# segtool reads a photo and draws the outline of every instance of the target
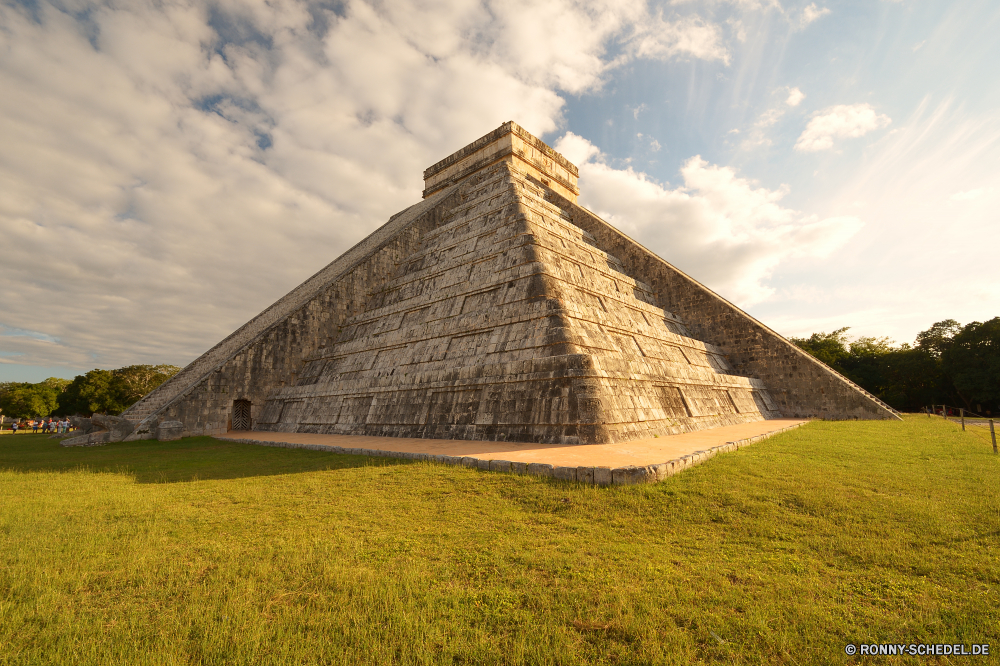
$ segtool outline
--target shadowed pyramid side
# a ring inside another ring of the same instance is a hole
[[[465,178],[453,209],[443,212],[443,225],[423,235],[421,245],[380,293],[346,326],[336,344],[313,356],[297,385],[274,393],[255,427],[261,430],[563,443],[602,443],[755,420],[770,412],[764,386],[731,374],[719,351],[687,336],[682,321],[659,308],[647,287],[621,273],[617,260],[593,245],[590,236],[569,222],[564,211],[545,201],[545,188],[510,162],[501,162]]]

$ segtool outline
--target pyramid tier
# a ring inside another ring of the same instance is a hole
[[[569,443],[603,443],[751,421],[778,415],[762,382],[734,375],[721,349],[692,338],[681,319],[659,307],[648,285],[625,274],[619,259],[597,247],[592,236],[570,223],[568,214],[545,199],[545,189],[508,163],[501,163],[466,180],[454,206],[442,214],[440,225],[424,234],[417,250],[402,261],[392,279],[369,299],[364,311],[346,322],[335,342],[313,353],[294,385],[271,394],[254,427],[261,430]]]

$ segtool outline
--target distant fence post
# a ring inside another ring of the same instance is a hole
[[[994,420],[990,418],[989,424],[990,422],[990,430],[992,442],[993,449],[995,454],[997,454],[998,450],[995,431],[994,426]]]
[[[964,408],[960,408],[960,414],[962,430],[965,431],[965,425]]]

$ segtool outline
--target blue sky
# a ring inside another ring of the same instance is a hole
[[[849,326],[855,335],[887,336],[904,343],[939,319],[984,320],[1000,314],[997,256],[1000,198],[1000,41],[1000,5],[994,2],[808,2],[741,0],[703,2],[573,1],[302,2],[295,0],[120,2],[64,1],[0,4],[0,244],[0,380],[31,380],[136,363],[187,363],[419,197],[422,169],[509,119],[518,121],[580,165],[582,203],[783,334],[797,335]]]

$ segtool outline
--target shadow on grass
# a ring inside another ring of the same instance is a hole
[[[322,451],[269,447],[217,440],[210,437],[190,437],[171,442],[147,441],[113,443],[98,447],[62,447],[59,441],[44,435],[5,435],[0,436],[0,470],[23,472],[54,472],[83,471],[134,475],[136,483],[171,483],[218,479],[229,479],[375,466],[410,465],[413,461],[338,454]]]

